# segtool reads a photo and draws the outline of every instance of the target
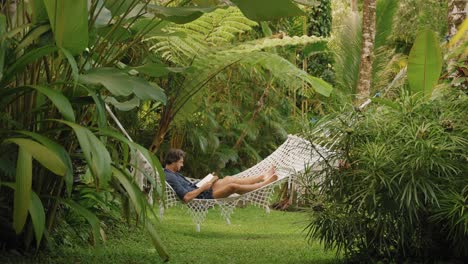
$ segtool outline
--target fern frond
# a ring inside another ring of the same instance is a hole
[[[235,40],[238,34],[252,30],[252,27],[258,24],[244,17],[238,8],[232,7],[225,9],[218,9],[215,11],[204,15],[198,19],[189,23],[180,25],[173,24],[165,29],[165,31],[175,33],[170,36],[153,36],[144,40],[155,43],[150,48],[155,52],[161,54],[163,58],[177,65],[186,66],[191,62],[193,58],[200,57],[212,51],[213,47],[225,46]]]
[[[248,52],[259,51],[268,49],[276,47],[291,46],[300,46],[318,42],[324,42],[328,40],[320,37],[310,36],[305,36],[292,36],[294,37],[285,36],[282,38],[265,38],[257,40],[242,43],[229,51],[231,52],[242,53]]]

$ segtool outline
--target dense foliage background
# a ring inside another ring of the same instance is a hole
[[[466,8],[461,1],[417,0],[310,1],[178,0],[83,0],[69,1],[47,0],[3,0],[0,6],[0,248],[25,253],[83,242],[99,245],[106,240],[105,230],[126,222],[143,225],[162,259],[169,257],[159,236],[154,206],[160,203],[165,188],[158,183],[164,180],[160,162],[169,148],[183,148],[188,154],[183,174],[197,179],[214,170],[220,175],[231,175],[250,167],[271,153],[290,134],[300,134],[312,141],[338,139],[334,146],[335,156],[318,170],[311,170],[297,178],[297,190],[282,189],[278,196],[285,208],[289,203],[313,209],[308,238],[321,240],[326,248],[335,249],[350,262],[391,262],[448,260],[461,261],[468,256],[467,169],[467,73]],[[369,51],[362,32],[369,29],[374,33],[368,78],[360,74],[362,55]],[[358,110],[361,82],[370,83],[371,104]],[[150,174],[138,174],[141,168],[133,157],[140,152],[154,169]],[[110,113],[115,113],[128,134],[120,129]],[[368,14],[376,16],[375,24],[369,24]]]

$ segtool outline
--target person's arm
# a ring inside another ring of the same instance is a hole
[[[205,191],[210,189],[215,181],[219,179],[218,178],[216,175],[212,180],[206,183],[199,188],[192,191],[188,192],[184,195],[183,200],[186,204],[187,203],[194,199],[200,194]]]

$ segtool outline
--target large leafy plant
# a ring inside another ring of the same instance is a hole
[[[287,46],[294,46],[325,42],[327,40],[321,38],[304,36],[298,37],[291,37],[285,36],[281,38],[268,37],[259,39],[249,40],[248,35],[252,28],[256,23],[243,16],[239,9],[232,7],[226,9],[219,9],[214,12],[206,14],[196,21],[182,25],[172,24],[165,29],[171,36],[154,36],[146,39],[153,44],[152,49],[166,64],[185,69],[182,73],[175,76],[172,83],[166,83],[169,97],[168,103],[162,110],[159,126],[151,147],[151,151],[157,151],[170,127],[173,120],[189,117],[201,101],[197,97],[204,88],[208,86],[210,82],[219,78],[230,69],[237,68],[248,71],[254,71],[258,74],[265,75],[271,75],[275,82],[283,86],[288,86],[292,91],[307,90],[311,95],[315,92],[328,96],[331,91],[331,86],[322,80],[306,73],[287,60],[275,53],[273,48]]]
[[[0,136],[1,161],[0,166],[0,200],[5,204],[0,211],[2,226],[2,242],[11,245],[9,238],[20,241],[16,247],[29,250],[34,242],[39,249],[45,233],[52,234],[57,216],[57,211],[62,207],[68,207],[84,217],[92,227],[93,241],[100,243],[101,223],[94,213],[77,201],[83,201],[75,186],[86,184],[98,193],[111,191],[121,198],[124,204],[131,205],[124,212],[134,211],[148,231],[160,256],[166,260],[168,256],[151,221],[147,220],[147,213],[153,213],[140,189],[140,179],[136,179],[133,173],[140,170],[131,156],[138,150],[155,169],[154,174],[163,177],[158,160],[144,148],[111,129],[107,119],[105,102],[117,106],[128,107],[129,101],[134,106],[143,101],[150,101],[166,104],[166,95],[159,86],[142,78],[146,68],[141,64],[148,47],[140,40],[148,34],[168,36],[161,29],[168,24],[162,20],[185,23],[195,20],[203,14],[214,10],[219,6],[197,7],[158,6],[149,0],[85,0],[73,1],[40,0],[36,1],[2,1],[2,8],[6,13],[0,16],[0,32],[1,36],[0,55],[0,123],[2,128]],[[276,2],[260,13],[241,0],[242,11],[259,19],[268,19],[285,15],[279,10],[287,4],[287,15],[299,15],[297,7],[289,1]],[[168,71],[166,67],[158,67],[160,76],[166,76]],[[154,187],[157,180],[144,174]],[[158,196],[165,191],[160,187],[153,193]]]
[[[468,198],[466,172],[467,138],[466,105],[467,95],[461,91],[452,89],[447,82],[434,91],[441,69],[441,56],[437,39],[432,31],[422,31],[418,37],[410,53],[408,69],[408,89],[403,89],[395,102],[385,99],[372,99],[379,105],[364,113],[359,113],[341,122],[330,123],[329,132],[343,135],[338,141],[337,167],[328,167],[322,172],[320,190],[325,201],[317,217],[309,226],[309,236],[321,239],[327,247],[343,251],[348,258],[357,261],[374,261],[384,259],[399,262],[406,260],[431,261],[436,259],[463,258],[468,252],[468,246],[465,240],[468,230],[466,209],[463,205]],[[442,252],[439,248],[450,248],[450,252]]]
[[[460,205],[467,202],[466,160],[467,150],[466,95],[459,93],[455,95],[449,95],[429,102],[418,96],[403,95],[397,102],[380,106],[367,112],[365,116],[359,118],[350,130],[347,125],[336,127],[345,134],[339,144],[342,151],[338,169],[331,169],[322,179],[321,191],[325,198],[324,209],[310,225],[310,235],[322,240],[326,247],[338,249],[350,258],[381,259],[385,258],[400,261],[404,259],[431,259],[466,255],[468,246],[463,237],[467,235],[466,210]],[[450,248],[449,252],[440,252],[440,248]]]

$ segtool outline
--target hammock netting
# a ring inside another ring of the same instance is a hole
[[[289,135],[286,141],[267,157],[263,160],[252,167],[242,172],[231,176],[241,178],[260,175],[266,171],[272,166],[275,166],[278,177],[276,181],[256,190],[240,195],[236,194],[220,199],[194,199],[186,204],[193,221],[196,225],[197,231],[200,231],[200,225],[205,219],[209,209],[218,206],[220,209],[222,217],[230,224],[230,217],[236,207],[240,203],[249,203],[264,209],[269,213],[269,207],[274,191],[274,187],[279,184],[287,182],[290,187],[294,180],[294,176],[303,172],[308,168],[312,168],[318,165],[331,154],[331,151],[319,145],[311,143],[303,138],[293,135]],[[166,183],[166,197],[164,205],[160,204],[160,215],[162,219],[164,209],[177,205],[181,202],[170,185]],[[154,175],[154,170],[144,159],[142,155],[138,155],[139,159],[139,167],[148,175]],[[198,181],[198,179],[187,178],[190,182]],[[142,180],[143,176],[136,177]],[[159,177],[154,178],[159,179]]]

